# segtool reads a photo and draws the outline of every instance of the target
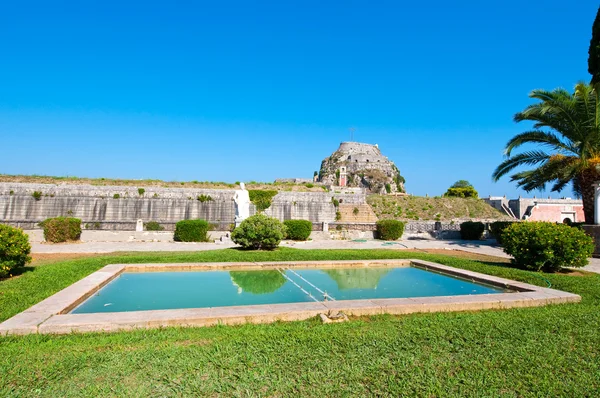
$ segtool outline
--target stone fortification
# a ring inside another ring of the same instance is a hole
[[[347,174],[347,178],[345,184],[350,187],[360,187],[365,188],[372,192],[379,193],[386,193],[386,184],[389,184],[390,192],[404,192],[404,180],[395,164],[382,154],[378,146],[369,144],[353,142],[343,142],[337,150],[329,157],[323,160],[319,174],[319,181],[327,185],[343,185],[344,182],[340,183],[340,170],[343,174],[344,167]]]
[[[0,183],[0,222],[27,228],[38,228],[37,224],[47,218],[61,216],[70,216],[79,218],[91,228],[122,230],[135,230],[135,223],[139,218],[145,222],[157,221],[169,229],[178,221],[185,219],[195,219],[200,218],[219,225],[223,228],[234,222],[235,208],[233,200],[234,190],[140,187],[145,191],[140,195],[138,187],[128,186],[60,185],[50,184]],[[331,222],[335,220],[336,210],[332,202],[332,197],[336,198],[342,203],[366,204],[366,195],[364,190],[342,190],[334,192],[292,192],[280,191],[272,200],[272,205],[263,213],[281,220],[292,219],[305,219],[314,222]],[[256,214],[255,205],[250,204],[250,215]],[[36,191],[40,193],[39,201],[33,196]]]

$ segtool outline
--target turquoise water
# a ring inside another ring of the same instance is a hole
[[[397,298],[502,293],[503,289],[479,284],[413,267],[396,268],[368,268],[302,269],[284,270],[283,274],[276,270],[260,271],[212,271],[123,273],[75,309],[71,313],[117,312],[162,309],[193,308],[303,302],[322,301],[324,293],[338,300],[385,298]]]

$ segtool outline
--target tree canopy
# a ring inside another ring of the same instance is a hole
[[[464,188],[473,187],[473,186],[469,181],[465,180],[459,180],[453,184],[450,188]]]
[[[593,85],[600,82],[600,9],[599,7],[592,29],[592,37],[590,43],[588,54],[589,54],[588,61],[588,72],[592,75],[591,84]]]
[[[478,193],[475,189],[471,183],[466,180],[458,180],[448,189],[444,195],[446,197],[452,197],[473,198],[478,198]]]

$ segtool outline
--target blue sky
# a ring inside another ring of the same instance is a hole
[[[355,141],[378,143],[384,154],[396,163],[407,180],[407,191],[419,195],[439,195],[457,179],[469,179],[482,195],[525,195],[506,179],[492,183],[491,172],[502,160],[502,149],[509,137],[529,127],[513,123],[512,116],[531,102],[527,96],[532,89],[572,88],[578,80],[588,80],[587,52],[598,1],[567,2],[563,0],[447,1],[219,1],[127,2],[123,1],[35,2],[25,0],[0,3],[0,173],[135,178],[157,178],[169,180],[271,181],[279,177],[311,177],[323,159],[350,138],[349,127],[356,127]],[[570,189],[557,196],[572,196]]]

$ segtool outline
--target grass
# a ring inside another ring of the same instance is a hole
[[[99,186],[134,186],[180,188],[232,189],[238,188],[238,184],[234,183],[211,181],[189,181],[185,182],[175,181],[166,181],[154,179],[142,179],[138,180],[111,178],[92,178],[68,176],[23,175],[14,175],[0,174],[0,182],[25,183],[58,184],[87,184]],[[307,191],[322,192],[322,188],[313,184],[307,184],[280,182],[261,182],[251,181],[246,183],[247,187],[253,189],[272,189],[290,191]]]
[[[583,274],[544,274],[554,287],[582,295],[582,303],[509,310],[371,317],[355,319],[348,323],[324,325],[316,321],[203,328],[171,328],[107,334],[78,334],[62,336],[32,336],[0,338],[0,396],[290,396],[368,396],[599,396],[600,386],[600,275]],[[399,258],[414,257],[545,286],[545,281],[536,273],[509,268],[502,264],[462,259],[439,255],[380,250],[322,250],[306,251],[283,249],[272,252],[246,252],[229,250],[194,253],[163,253],[125,254],[87,258],[40,265],[16,278],[0,282],[0,319],[6,319],[108,263],[215,261],[247,261]]]
[[[394,219],[406,221],[421,220],[444,221],[449,221],[455,219],[481,219],[508,220],[509,217],[486,203],[482,199],[466,198],[437,197],[399,196],[397,197],[376,195],[368,195],[367,201],[379,219]]]

